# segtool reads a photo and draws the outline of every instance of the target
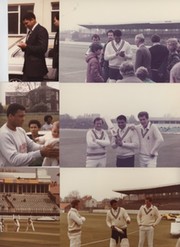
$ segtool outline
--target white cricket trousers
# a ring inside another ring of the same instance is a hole
[[[81,233],[79,234],[75,233],[77,234],[72,234],[68,233],[68,235],[70,242],[70,247],[80,247],[81,245]]]
[[[151,157],[147,155],[139,154],[139,166],[142,167],[148,167],[153,168],[157,166],[157,156],[156,156],[152,158]]]
[[[96,160],[92,159],[87,159],[86,162],[86,167],[91,167],[89,168],[96,167],[106,167],[106,157],[99,159]]]
[[[129,242],[129,241],[127,238],[123,238],[120,243],[116,244],[116,241],[112,238],[110,238],[110,243],[109,247],[118,247],[116,246],[123,247],[130,247]]]
[[[140,226],[139,229],[139,242],[138,247],[143,247],[144,245],[145,239],[147,236],[147,239],[148,247],[153,247],[154,230],[154,227],[152,226]]]

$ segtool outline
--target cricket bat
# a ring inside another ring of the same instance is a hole
[[[109,117],[105,116],[104,119],[108,127],[108,128],[110,131],[112,135],[113,136],[117,136],[117,130]]]

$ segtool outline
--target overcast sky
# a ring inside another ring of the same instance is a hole
[[[5,102],[5,93],[8,92],[14,92],[16,91],[16,87],[17,85],[14,81],[13,83],[5,82],[0,82],[0,104],[1,102],[4,106]],[[51,82],[47,83],[47,85],[53,88],[59,89],[59,82]],[[32,83],[34,84],[33,81]]]
[[[90,195],[97,200],[101,200],[107,198],[119,197],[119,193],[112,191],[115,190],[131,189],[140,188],[144,188],[162,186],[172,184],[178,184],[180,180],[180,168],[164,168],[166,169],[158,168],[128,168],[123,169],[121,168],[61,168],[60,173],[60,182],[61,198],[63,198],[73,191],[78,191],[81,197],[86,195]]]
[[[148,111],[151,117],[162,117],[167,114],[169,114],[173,117],[180,117],[180,107],[178,107],[180,104],[180,84],[121,84],[113,84],[107,83],[97,84],[99,83],[91,84],[66,84],[61,84],[61,95],[60,114],[68,114],[75,117],[78,115],[82,115],[85,113],[100,113],[102,117],[115,117],[120,114],[123,114],[128,116],[132,114],[133,115],[137,116],[139,111]]]
[[[90,0],[61,0],[61,30],[66,30],[79,29],[78,24],[114,24],[127,23],[148,22],[171,21],[176,20],[174,21],[180,20],[179,10],[180,8],[180,0],[150,0],[152,1],[146,0]]]

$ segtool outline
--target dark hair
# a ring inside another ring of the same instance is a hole
[[[110,203],[111,207],[114,203],[117,203],[117,200],[113,199],[110,201]]]
[[[112,30],[108,30],[106,33],[107,36],[109,32],[110,33],[113,33],[114,36],[114,31]]]
[[[23,16],[22,20],[24,21],[25,20],[30,20],[35,19],[36,21],[36,15],[35,17],[34,13],[30,12],[28,12]]]
[[[71,204],[72,208],[75,208],[80,202],[80,200],[76,199],[72,201]]]
[[[17,103],[13,103],[9,105],[7,109],[7,116],[11,115],[9,114],[15,115],[16,114],[18,110],[25,111],[26,110],[25,107]]]
[[[138,118],[145,116],[148,120],[149,119],[149,115],[148,112],[144,111],[138,113]]]
[[[122,115],[120,115],[116,118],[117,122],[119,120],[125,120],[123,121],[127,122],[127,120],[126,116]]]
[[[93,43],[90,47],[90,51],[92,52],[96,52],[98,50],[102,50],[103,49],[102,45],[101,45],[97,43]]]
[[[156,42],[160,42],[160,36],[156,34],[152,35],[151,39],[152,43]]]
[[[51,115],[47,115],[45,116],[44,117],[44,121],[47,122],[48,118],[54,119],[53,118]]]
[[[100,40],[100,36],[97,34],[93,34],[91,38],[91,39],[95,38]]]
[[[94,124],[98,121],[102,121],[102,123],[104,123],[103,119],[99,117],[95,118],[93,122]]]
[[[59,12],[55,14],[54,17],[55,18],[58,20],[59,20]]]
[[[37,120],[30,120],[28,124],[28,126],[29,128],[31,124],[36,124],[40,130],[41,126],[41,123]]]
[[[122,32],[119,30],[115,30],[114,32],[114,36],[122,37],[120,36],[122,36]]]

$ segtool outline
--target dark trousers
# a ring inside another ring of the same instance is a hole
[[[115,80],[119,80],[123,79],[122,75],[120,74],[119,69],[109,68],[109,78]]]
[[[118,157],[117,156],[116,162],[116,166],[119,167],[134,167],[134,156],[130,157],[122,159]]]
[[[120,243],[123,238],[127,238],[127,229],[122,229],[123,231],[123,233],[119,232],[115,230],[112,230],[111,238],[115,239],[116,241],[117,244],[120,237]]]

